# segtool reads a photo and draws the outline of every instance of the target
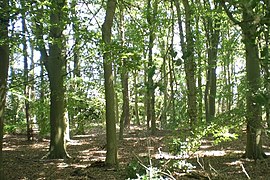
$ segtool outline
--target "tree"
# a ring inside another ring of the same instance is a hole
[[[27,127],[27,137],[28,141],[32,140],[33,136],[33,129],[31,120],[30,107],[30,102],[32,87],[29,81],[30,80],[29,73],[29,67],[28,69],[29,64],[28,57],[29,59],[29,54],[27,48],[28,48],[27,41],[27,37],[26,37],[28,32],[27,28],[26,19],[26,10],[27,12],[25,1],[23,0],[21,0],[22,12],[22,32],[23,36],[22,40],[23,48],[24,69],[24,91],[25,101],[25,115]]]
[[[246,113],[247,127],[247,140],[246,144],[245,157],[253,159],[261,159],[267,156],[263,153],[261,136],[262,130],[262,123],[261,106],[257,99],[261,85],[260,68],[259,55],[257,41],[258,28],[263,22],[264,18],[259,18],[261,17],[256,14],[260,13],[257,7],[261,4],[254,1],[251,1],[247,3],[243,1],[239,1],[238,3],[229,3],[222,0],[221,3],[228,16],[235,24],[239,25],[242,31],[243,38],[243,42],[245,46],[246,70],[247,88],[246,103],[246,107],[247,115]],[[234,12],[232,12],[228,6],[233,6],[236,8],[241,8],[241,20],[236,19]]]
[[[52,0],[50,8],[50,30],[49,35],[50,39],[49,44],[49,53],[45,66],[48,72],[49,79],[50,85],[50,126],[51,130],[50,143],[50,149],[49,153],[48,158],[55,159],[60,159],[69,157],[66,150],[66,143],[65,136],[66,124],[64,116],[65,108],[64,94],[65,90],[64,85],[64,80],[66,68],[65,67],[66,59],[65,61],[64,55],[65,43],[63,35],[63,31],[65,28],[66,22],[66,14],[64,9],[66,5],[66,0]]]
[[[183,53],[184,67],[186,76],[187,94],[187,101],[188,109],[187,109],[190,121],[191,128],[193,126],[194,126],[197,120],[197,104],[196,91],[196,87],[195,70],[196,70],[194,58],[194,40],[192,29],[192,11],[190,3],[188,0],[183,0],[184,11],[185,15],[185,31],[183,30],[182,23],[182,12],[181,12],[179,0],[175,0],[175,2],[177,13],[178,18],[179,32],[181,48]]]
[[[205,92],[205,106],[206,122],[209,123],[215,116],[215,109],[216,101],[215,103],[217,87],[216,84],[217,79],[216,74],[217,61],[218,49],[220,29],[220,17],[218,17],[219,13],[217,11],[220,9],[216,2],[214,2],[214,7],[215,8],[211,9],[211,2],[207,1],[206,0],[204,6],[206,7],[203,9],[208,9],[210,16],[211,17],[207,16],[204,20],[204,25],[206,33],[207,43],[206,42],[207,48],[207,57],[208,59],[207,76]]]
[[[115,102],[115,98],[113,81],[112,64],[111,53],[109,48],[110,46],[112,33],[113,19],[115,14],[116,4],[116,0],[108,0],[107,3],[105,20],[102,26],[102,39],[104,43],[105,48],[105,52],[103,54],[103,63],[105,83],[105,89],[106,111],[106,139],[107,143],[106,146],[107,150],[106,154],[106,158],[105,162],[107,166],[111,166],[113,167],[117,165],[117,150],[116,131]]]
[[[154,0],[153,5],[152,4],[151,0],[147,0],[147,21],[149,28],[148,52],[148,56],[147,73],[147,120],[147,124],[151,123],[151,133],[154,134],[156,130],[156,126],[155,107],[155,87],[153,79],[154,73],[155,75],[156,67],[153,61],[153,49],[155,37],[155,19],[157,15],[158,1]]]
[[[121,65],[120,72],[121,76],[122,92],[123,101],[122,108],[122,113],[120,121],[120,126],[119,139],[121,140],[123,139],[123,135],[124,127],[130,128],[130,119],[129,100],[129,86],[128,82],[129,76],[127,64],[128,58],[121,58],[121,61],[123,62],[120,62],[122,66]],[[123,4],[119,4],[119,28],[119,32],[121,44],[124,50],[125,48],[125,32],[124,14],[125,12],[124,11]]]
[[[9,41],[8,36],[9,16],[9,4],[8,6],[9,1],[7,0],[1,0],[0,3],[0,180],[4,179],[3,158],[2,150],[3,144],[3,139],[4,113],[5,106],[7,87],[8,68],[9,66]]]

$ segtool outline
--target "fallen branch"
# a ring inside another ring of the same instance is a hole
[[[244,172],[248,179],[251,179],[246,170],[245,169],[245,168],[241,162],[240,166],[242,167],[242,171]]]

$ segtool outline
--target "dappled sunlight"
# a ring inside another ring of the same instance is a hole
[[[265,149],[266,149],[270,150],[270,146],[261,146]]]
[[[212,146],[206,146],[203,148],[199,148],[202,149],[197,151],[193,154],[196,156],[202,157],[207,156],[216,157],[229,155],[236,154],[242,154],[245,152],[243,151],[230,149],[228,150],[208,150],[206,149]]]
[[[85,144],[87,144],[87,142],[83,141],[75,140],[71,140],[67,142],[67,145],[78,146]]]
[[[69,164],[62,162],[64,163],[57,163],[57,167],[60,168],[64,168],[69,167]]]
[[[15,151],[19,148],[15,146],[11,146],[9,147],[5,147],[1,150],[6,151]]]
[[[224,156],[234,154],[243,154],[244,152],[245,151],[233,150],[199,150],[195,152],[194,155],[198,155],[200,157],[209,156],[213,157]]]
[[[235,160],[237,161],[229,162],[223,163],[230,166],[238,166],[244,163],[242,162],[244,161],[239,160]]]
[[[200,149],[207,149],[213,147],[210,145],[202,145],[201,144]]]
[[[204,151],[199,151],[195,152],[195,155],[198,155],[202,157],[205,156],[225,156],[226,154],[227,153],[223,150],[202,150]]]
[[[64,177],[69,177],[72,179],[80,179],[80,177],[93,177],[91,178],[104,177],[106,173],[109,175],[114,174],[114,177],[122,177],[120,173],[124,174],[126,168],[132,159],[144,159],[148,160],[145,165],[149,162],[149,158],[153,160],[153,163],[172,162],[179,162],[182,160],[186,160],[193,165],[196,166],[196,170],[201,171],[199,164],[198,166],[197,157],[201,163],[209,164],[220,173],[226,167],[226,174],[233,176],[237,175],[245,178],[242,168],[242,164],[249,172],[252,167],[251,165],[247,165],[248,161],[240,159],[241,156],[244,152],[244,147],[235,146],[236,142],[232,142],[216,145],[210,140],[201,140],[202,144],[196,152],[188,154],[175,155],[169,151],[169,147],[165,136],[152,136],[144,131],[133,133],[126,133],[124,136],[124,140],[119,144],[118,155],[120,170],[115,172],[109,172],[105,170],[104,164],[106,157],[106,148],[105,133],[95,133],[98,131],[93,131],[93,134],[87,135],[79,135],[73,136],[71,140],[67,142],[67,150],[71,157],[70,159],[60,160],[56,160],[40,159],[47,153],[49,146],[49,140],[29,142],[25,140],[25,137],[19,136],[11,136],[6,139],[3,150],[9,162],[9,168],[13,167],[17,163],[20,167],[15,166],[19,172],[24,172],[25,163],[32,169],[27,172],[37,171],[29,175],[18,176],[14,179],[22,179],[30,177],[33,179],[43,179],[49,177],[53,179],[56,179]],[[268,149],[268,146],[264,146],[264,149]],[[42,171],[36,170],[38,169],[42,169]]]
[[[127,137],[129,138],[124,138],[124,140],[131,141],[143,141],[149,139],[146,137],[142,138],[134,137]]]

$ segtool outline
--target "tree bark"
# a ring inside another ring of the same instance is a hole
[[[107,146],[106,158],[105,162],[107,166],[112,167],[117,166],[117,150],[116,131],[115,108],[115,104],[113,78],[112,67],[111,54],[109,51],[105,51],[103,55],[103,61],[105,84],[105,88],[106,110],[106,139],[107,143],[106,148]],[[106,15],[105,20],[102,26],[102,39],[106,48],[108,48],[111,43],[113,20],[115,14],[116,4],[116,0],[108,0],[107,2]]]
[[[4,175],[3,158],[2,147],[3,149],[3,139],[4,113],[6,99],[7,85],[8,70],[9,62],[9,49],[8,30],[9,16],[8,11],[9,9],[8,0],[4,0],[0,1],[0,180],[4,180],[5,179]]]
[[[55,0],[51,2],[50,23],[51,24],[49,36],[51,40],[49,44],[49,54],[48,61],[46,61],[45,66],[48,72],[51,93],[50,94],[50,126],[51,130],[50,145],[50,149],[49,153],[48,158],[55,159],[61,159],[69,157],[66,150],[66,142],[65,138],[66,122],[64,116],[65,109],[64,96],[65,96],[64,79],[66,73],[64,53],[65,43],[63,35],[63,31],[65,27],[65,13],[63,8],[66,4],[65,0]]]
[[[246,57],[246,63],[247,81],[248,85],[247,98],[247,141],[245,155],[247,158],[256,159],[261,159],[265,157],[262,147],[262,142],[261,138],[262,130],[262,124],[261,105],[256,101],[256,97],[258,94],[260,86],[261,88],[260,70],[260,66],[258,54],[258,48],[256,42],[256,38],[257,30],[256,25],[247,22],[251,18],[248,12],[243,12],[243,19],[245,23],[241,26],[243,32],[244,38],[243,40],[245,45]]]
[[[185,72],[186,76],[187,92],[188,97],[187,98],[187,102],[188,108],[187,110],[190,121],[190,125],[192,129],[197,120],[197,106],[196,87],[195,70],[196,70],[194,58],[194,45],[192,27],[192,14],[190,5],[188,0],[182,0],[183,2],[185,14],[185,39],[184,36],[184,32],[182,26],[181,12],[180,7],[179,0],[175,0],[175,2],[178,18],[179,29],[180,41],[183,53],[184,65]]]
[[[155,107],[155,87],[153,79],[154,73],[155,75],[155,70],[156,68],[153,61],[153,49],[155,37],[154,27],[155,25],[154,23],[157,12],[157,7],[158,3],[157,0],[154,1],[153,9],[152,10],[151,0],[148,0],[147,3],[147,22],[149,26],[149,35],[148,50],[149,48],[148,56],[147,83],[147,95],[148,99],[147,110],[147,122],[150,122],[151,124],[151,133],[154,134],[156,130],[156,126]]]
[[[216,106],[215,98],[216,100],[216,88],[217,90],[216,81],[217,77],[216,76],[216,71],[217,61],[219,38],[220,31],[219,27],[220,25],[220,21],[218,17],[214,19],[211,16],[204,19],[204,24],[206,32],[207,44],[207,55],[208,59],[207,76],[205,92],[205,105],[206,123],[210,123],[213,118],[215,117],[216,110],[215,106]],[[215,7],[213,10],[209,9],[211,8],[210,2],[206,1],[205,4],[205,8],[208,8],[210,12],[211,11],[217,11],[218,7],[215,3]]]
[[[135,95],[134,100],[135,101],[134,104],[135,102],[134,107],[135,119],[136,125],[140,126],[141,125],[139,115],[139,109],[138,102],[139,104],[138,91],[137,79],[138,73],[136,69],[133,74],[134,80],[134,97]]]
[[[124,59],[121,59],[122,66],[120,69],[121,75],[122,93],[123,102],[122,107],[122,113],[120,122],[120,126],[119,139],[122,140],[123,138],[124,127],[129,128],[130,128],[130,117],[129,98],[129,93],[128,74],[127,63],[125,62],[129,59],[125,58],[122,58]],[[125,35],[124,30],[125,32],[124,21],[124,9],[122,4],[120,2],[119,7],[119,11],[120,16],[119,21],[119,32],[120,36],[121,46],[124,47],[125,43]]]
[[[243,37],[243,41],[245,45],[246,61],[247,92],[246,99],[246,108],[247,114],[246,112],[247,128],[247,138],[245,154],[244,157],[252,159],[261,159],[266,157],[264,151],[263,153],[261,136],[262,132],[262,124],[261,105],[257,102],[256,98],[259,92],[259,88],[261,87],[260,66],[258,52],[258,46],[256,42],[257,34],[257,24],[255,20],[255,14],[253,14],[253,10],[257,4],[256,3],[252,4],[241,4],[242,10],[242,21],[240,22],[234,17],[227,7],[224,1],[221,1],[222,5],[228,16],[235,24],[239,24],[242,30]]]
[[[25,105],[25,114],[27,129],[27,137],[28,141],[32,140],[33,136],[33,131],[30,113],[30,103],[29,101],[31,97],[30,94],[31,92],[29,83],[29,79],[28,60],[27,44],[26,35],[27,31],[26,22],[26,15],[25,10],[26,12],[25,1],[23,0],[21,0],[22,12],[22,30],[23,36],[22,40],[23,48],[24,66],[24,87]]]

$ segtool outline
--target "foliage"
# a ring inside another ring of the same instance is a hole
[[[20,122],[12,123],[5,124],[4,129],[4,133],[11,134],[22,134],[26,133],[26,125],[25,121],[18,121]]]
[[[174,170],[178,171],[189,172],[189,171],[194,169],[197,167],[192,164],[186,161],[188,160],[184,159],[182,160],[178,160],[173,162],[172,167]]]
[[[37,123],[39,127],[39,134],[41,137],[46,136],[50,133],[49,116],[50,109],[49,104],[49,99],[44,97],[45,98],[38,100],[40,101],[36,101],[33,103],[33,107],[32,109],[34,114],[36,115]]]
[[[188,157],[190,154],[190,153],[194,152],[200,147],[202,139],[206,134],[206,131],[202,129],[201,130],[197,130],[196,133],[193,133],[189,135],[185,133],[180,133],[177,137],[177,135],[168,140],[168,146],[170,150],[170,152],[182,158]]]
[[[165,173],[161,168],[162,163],[159,163],[157,167],[153,166],[151,160],[150,161],[149,165],[145,166],[145,165],[137,161],[131,161],[131,162],[126,170],[127,170],[128,179],[131,180],[160,180],[171,179],[169,174]]]
[[[68,85],[70,87],[70,91],[68,91],[67,96],[67,110],[71,125],[71,129],[77,133],[85,133],[85,128],[89,129],[93,123],[102,123],[104,122],[105,110],[105,106],[104,101],[100,96],[100,94],[98,90],[89,90],[89,86],[93,86],[93,88],[95,84],[92,84],[88,82],[86,82],[81,78],[74,78],[76,79],[71,79],[71,80]]]
[[[214,140],[213,144],[218,144],[225,141],[231,141],[237,139],[239,134],[242,130],[243,125],[245,121],[244,115],[245,111],[244,109],[236,108],[232,110],[221,114],[214,119],[209,125],[199,124],[193,132],[188,134],[186,131],[181,131],[169,139],[168,140],[168,145],[171,152],[180,156],[184,157],[197,150],[200,146],[203,140],[212,136]]]
[[[141,175],[145,174],[146,172],[145,168],[141,165],[140,164],[138,161],[139,160],[134,159],[132,160],[131,160],[125,170],[127,174],[127,177],[131,179],[134,179]]]
[[[195,166],[190,163],[185,159],[173,160],[167,161],[150,159],[148,162],[148,165],[142,164],[147,162],[143,161],[143,163],[140,158],[140,161],[136,160],[132,160],[129,164],[126,169],[126,174],[127,172],[128,179],[139,180],[150,180],[175,179],[171,176],[170,172],[176,172],[174,171],[181,172],[188,172],[196,168]]]

